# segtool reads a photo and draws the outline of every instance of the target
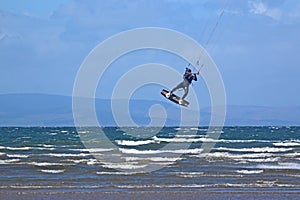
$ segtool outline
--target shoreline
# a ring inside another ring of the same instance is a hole
[[[88,199],[125,199],[141,199],[145,200],[160,199],[170,199],[174,200],[189,199],[242,199],[250,198],[261,199],[299,199],[300,194],[299,190],[297,191],[257,191],[234,191],[229,191],[137,191],[103,192],[99,191],[91,192],[51,192],[31,191],[27,192],[23,191],[0,191],[0,198],[3,199],[55,199]]]

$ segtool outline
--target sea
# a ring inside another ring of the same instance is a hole
[[[0,127],[0,192],[62,192],[109,192],[160,191],[238,191],[265,191],[272,192],[285,191],[300,194],[300,127],[286,126],[273,126],[251,127],[223,127],[217,138],[212,139],[207,137],[208,127],[165,127],[158,131],[156,127],[129,127],[125,130],[118,127],[101,127],[104,138],[92,138],[98,136],[89,133],[99,131],[99,129],[80,129],[73,127]],[[86,138],[95,143],[97,145],[89,146],[86,142]]]

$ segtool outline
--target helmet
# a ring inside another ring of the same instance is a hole
[[[186,69],[187,72],[191,72],[191,69],[187,68]]]

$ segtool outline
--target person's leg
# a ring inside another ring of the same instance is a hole
[[[181,88],[184,88],[184,82],[180,82],[182,83],[179,83],[176,87],[171,90],[171,94],[172,93]]]
[[[170,98],[171,94],[175,91],[181,88],[184,88],[184,82],[179,83],[176,87],[175,87],[168,93],[166,95],[167,98]]]
[[[187,87],[184,87],[184,91],[185,91],[184,95],[182,96],[182,100],[185,99],[185,98],[188,94],[189,90],[189,86],[185,86]]]

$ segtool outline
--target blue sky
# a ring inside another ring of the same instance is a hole
[[[93,48],[102,41],[111,36],[120,32],[134,28],[153,26],[173,29],[188,35],[204,46],[217,65],[222,75],[227,95],[227,103],[234,105],[291,106],[300,105],[300,64],[300,0],[212,0],[208,1],[188,0],[163,0],[159,1],[125,0],[121,1],[107,0],[43,0],[0,0],[0,94],[15,93],[43,93],[47,94],[72,95],[73,85],[78,70],[84,59]],[[128,55],[124,72],[143,62],[156,62],[170,65],[180,72],[184,70],[186,63],[169,55],[155,53],[150,50],[138,53],[134,56]],[[208,99],[205,86],[201,80],[192,86],[198,92],[198,97],[207,103]],[[108,82],[117,79],[121,74],[112,68],[106,78]],[[112,87],[108,86],[101,89],[98,96],[106,99],[109,95]],[[223,9],[224,13],[220,21],[218,19]],[[141,90],[139,98],[147,90]],[[217,22],[216,31],[212,31]]]

